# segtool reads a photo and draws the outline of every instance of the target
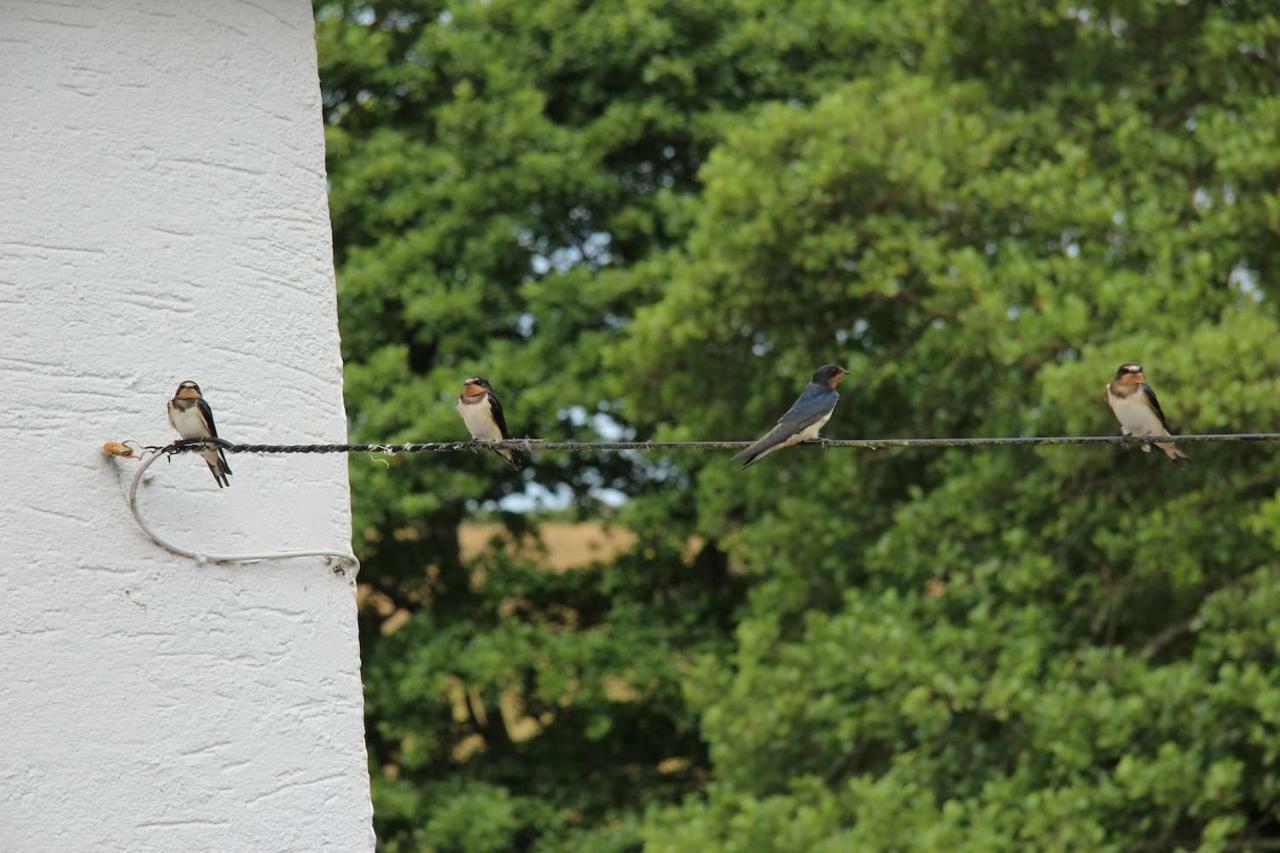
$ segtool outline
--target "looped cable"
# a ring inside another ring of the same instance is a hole
[[[300,445],[238,444],[219,438],[183,439],[164,446],[141,446],[132,441],[109,441],[102,447],[108,454],[134,459],[147,452],[128,489],[128,507],[138,525],[153,542],[172,553],[201,562],[220,563],[246,563],[320,555],[336,562],[335,571],[345,574],[345,567],[358,571],[358,561],[351,553],[325,550],[280,552],[264,554],[220,555],[202,554],[170,543],[151,529],[137,508],[137,490],[145,472],[158,458],[215,447],[234,453],[368,453],[389,455],[494,450],[510,447],[528,452],[561,451],[580,452],[634,450],[724,450],[745,448],[751,441],[552,441],[524,438],[491,442],[481,441],[417,442],[369,444],[341,443]],[[1112,445],[1135,446],[1170,443],[1267,442],[1280,441],[1280,433],[1237,433],[1229,434],[1190,434],[1167,436],[998,436],[955,438],[814,439],[800,445],[827,448],[857,448],[875,451],[888,448],[1086,445]]]
[[[137,503],[137,491],[148,468],[157,460],[168,455],[167,451],[175,446],[171,445],[153,451],[143,458],[130,483],[127,494],[128,507],[137,525],[154,543],[170,552],[193,560],[200,565],[208,564],[249,563],[305,557],[324,557],[328,559],[338,574],[347,575],[349,569],[352,580],[358,572],[359,562],[353,553],[325,550],[286,551],[258,554],[238,554],[226,555],[197,552],[169,542],[152,528],[141,513]]]

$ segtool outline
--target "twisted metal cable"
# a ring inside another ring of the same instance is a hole
[[[470,441],[386,443],[373,444],[351,443],[316,444],[240,444],[217,438],[182,440],[161,448],[147,448],[163,454],[197,451],[215,445],[228,452],[276,454],[309,453],[435,453],[484,450],[507,448],[530,451],[704,450],[731,450],[749,447],[752,441],[554,441],[524,438],[493,442]],[[932,447],[1035,446],[1110,444],[1130,446],[1159,443],[1250,443],[1280,441],[1280,433],[1223,433],[1141,437],[1117,435],[1097,436],[1027,436],[948,438],[819,439],[802,442],[798,445],[826,448],[856,448],[874,450],[889,448]]]
[[[386,443],[270,444],[235,443],[222,438],[184,439],[165,446],[149,446],[128,488],[128,507],[140,529],[158,545],[171,552],[204,563],[243,563],[322,555],[335,563],[335,570],[345,574],[344,568],[358,569],[358,562],[352,553],[326,550],[289,551],[259,554],[220,555],[198,552],[170,543],[151,528],[137,506],[137,490],[147,469],[162,456],[197,451],[215,446],[232,453],[290,454],[307,453],[436,453],[489,450],[507,448],[529,451],[709,450],[737,450],[752,445],[750,441],[552,441],[525,438],[493,442],[469,441]],[[1280,433],[1229,433],[1147,437],[1117,435],[1099,436],[1025,436],[950,438],[820,439],[802,442],[799,446],[877,450],[889,448],[1087,445],[1092,444],[1138,446],[1160,443],[1252,443],[1280,441]],[[119,457],[138,457],[130,442],[111,442],[104,444],[104,451]]]

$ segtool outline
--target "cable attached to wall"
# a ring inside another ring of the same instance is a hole
[[[141,458],[142,462],[129,485],[127,500],[131,514],[144,533],[162,548],[201,563],[247,563],[315,556],[328,558],[338,573],[355,575],[360,563],[351,553],[326,550],[285,551],[259,554],[220,555],[195,551],[170,543],[149,526],[137,506],[137,490],[147,469],[159,458],[216,446],[230,453],[292,454],[299,453],[438,453],[491,450],[504,447],[523,450],[580,452],[638,450],[732,450],[751,446],[749,441],[612,441],[590,442],[514,439],[498,442],[465,441],[388,444],[339,443],[294,445],[272,444],[239,444],[218,438],[199,440],[184,440],[162,447],[136,447],[134,442],[107,441],[102,448],[110,455],[125,458]],[[1119,435],[1097,436],[1027,436],[958,438],[820,439],[803,442],[799,445],[828,448],[879,450],[889,448],[930,447],[1044,446],[1103,444],[1135,446],[1158,443],[1247,443],[1280,441],[1280,433],[1235,433],[1137,437]]]
[[[220,564],[251,563],[307,557],[325,557],[336,573],[353,578],[358,574],[359,561],[352,553],[327,550],[280,551],[257,554],[218,554],[196,551],[172,543],[159,534],[149,525],[139,509],[137,498],[138,489],[148,468],[160,458],[189,449],[199,449],[198,444],[195,448],[181,447],[145,448],[135,449],[133,442],[110,442],[104,443],[103,450],[113,456],[124,458],[141,458],[141,463],[130,482],[127,493],[127,504],[133,518],[141,530],[157,545],[174,554],[191,559],[202,565],[209,563]]]
[[[724,450],[741,449],[751,445],[752,441],[554,441],[525,438],[494,442],[474,441],[386,443],[376,444],[344,443],[322,444],[238,444],[219,438],[183,440],[161,448],[146,448],[165,454],[192,452],[215,446],[232,453],[296,454],[301,453],[376,453],[380,454],[470,452],[507,448],[528,451],[566,451],[575,452],[641,450]],[[824,448],[852,448],[874,450],[903,447],[1059,446],[1064,445],[1112,444],[1135,447],[1159,443],[1247,443],[1280,441],[1280,433],[1227,433],[1223,434],[1194,434],[1141,437],[1118,435],[1094,436],[1029,436],[933,438],[837,439],[818,438],[796,445]]]

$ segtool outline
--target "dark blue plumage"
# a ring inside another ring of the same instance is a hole
[[[773,429],[750,446],[737,454],[732,458],[744,460],[743,468],[748,467],[772,453],[803,441],[818,437],[819,432],[830,418],[839,399],[835,386],[849,371],[836,365],[824,365],[815,372],[811,380],[791,407],[779,420]]]

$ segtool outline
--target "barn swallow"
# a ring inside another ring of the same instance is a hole
[[[480,376],[473,376],[464,380],[463,392],[458,396],[457,409],[474,440],[494,442],[506,440],[510,437],[501,404],[488,381]],[[528,454],[513,448],[495,448],[495,452],[504,457],[515,470],[522,470],[530,461]]]
[[[1146,383],[1142,365],[1130,362],[1119,366],[1114,380],[1106,386],[1106,397],[1108,404],[1120,423],[1124,435],[1142,437],[1172,435],[1153,388]],[[1177,448],[1174,443],[1165,442],[1155,444],[1172,462],[1191,461],[1189,456]],[[1149,453],[1151,445],[1144,443],[1141,450]]]
[[[742,467],[746,468],[774,452],[807,440],[817,438],[820,430],[831,417],[839,397],[834,388],[849,371],[839,366],[828,364],[817,369],[809,383],[790,409],[781,417],[773,429],[750,446],[737,454],[732,458],[745,460]]]
[[[211,409],[203,397],[200,388],[195,382],[189,380],[181,382],[174,396],[167,404],[168,422],[183,439],[217,438],[217,432]],[[206,462],[220,488],[229,485],[228,475],[232,473],[221,448],[209,447],[198,452]]]

